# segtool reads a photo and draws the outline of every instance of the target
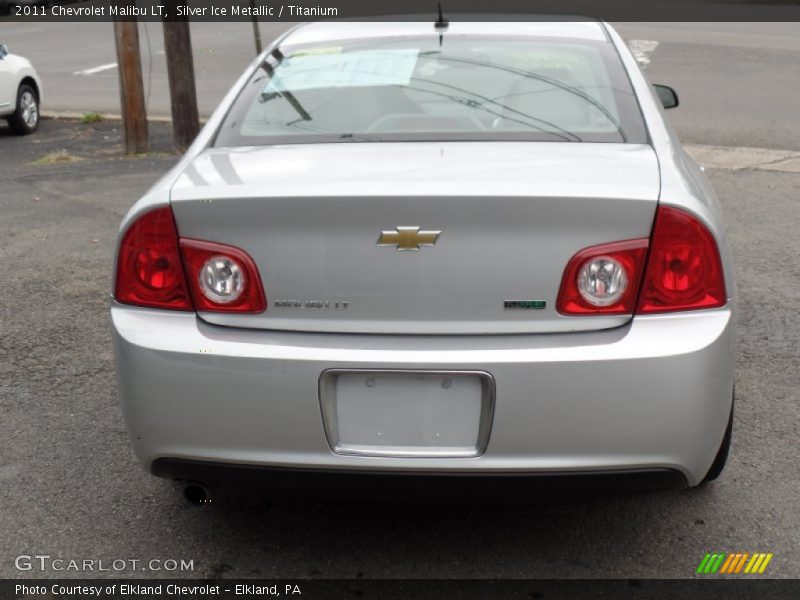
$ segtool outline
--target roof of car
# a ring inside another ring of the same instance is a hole
[[[339,22],[335,21],[315,22],[302,25],[289,33],[284,43],[293,45],[298,44],[310,44],[340,40],[391,37],[422,36],[431,34],[438,35],[440,31],[434,28],[434,20],[422,22]],[[468,35],[476,35],[573,38],[597,41],[608,41],[607,36],[602,24],[596,21],[580,20],[566,21],[475,22],[459,21],[451,21],[445,31],[447,36]]]

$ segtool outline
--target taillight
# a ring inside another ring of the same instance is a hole
[[[583,250],[573,256],[565,269],[557,302],[557,311],[569,315],[613,314],[632,314],[634,309],[648,244],[648,240],[643,238],[594,246]]]
[[[626,314],[646,314],[720,307],[725,305],[727,298],[721,261],[716,243],[708,228],[692,215],[678,208],[659,206],[657,213],[651,239],[637,239],[594,246],[581,251],[571,258],[564,272],[557,302],[557,312],[567,315]]]
[[[188,311],[202,311],[248,313],[260,313],[266,309],[266,300],[257,268],[249,255],[242,250],[228,245],[179,237],[172,210],[169,206],[147,211],[130,225],[121,240],[118,255],[115,291],[114,295],[117,302],[146,307]]]
[[[673,207],[660,206],[656,216],[650,252],[638,304],[637,313],[642,314],[721,307],[725,305],[727,297],[721,260],[715,240],[706,226],[689,213]]]
[[[128,227],[121,241],[118,254],[115,291],[114,295],[117,302],[148,307],[188,311],[193,309],[182,266],[178,243],[178,235],[170,206],[149,210]]]
[[[217,243],[191,239],[180,239],[180,245],[195,307],[199,311],[248,313],[260,313],[266,309],[266,301],[258,271],[252,258],[241,249]]]

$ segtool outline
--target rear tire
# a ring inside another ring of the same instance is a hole
[[[729,453],[732,439],[733,413],[733,403],[732,401],[729,421],[721,445],[715,458],[707,474],[700,485],[716,480],[721,474],[725,467]]]
[[[32,133],[38,128],[39,122],[39,102],[38,95],[34,89],[28,84],[21,84],[18,90],[17,97],[16,110],[12,115],[8,117],[8,123],[13,133],[20,135],[24,135]]]

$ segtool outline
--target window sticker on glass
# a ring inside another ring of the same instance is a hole
[[[418,55],[418,49],[379,49],[374,50],[339,53],[301,53],[287,58],[276,68],[275,73],[262,93],[268,93],[332,87],[354,87],[408,85],[416,66]]]
[[[329,54],[341,54],[343,49],[342,46],[332,46],[330,47],[325,47],[311,48],[298,51],[291,55],[290,58],[294,58],[302,56],[322,55]]]
[[[514,54],[513,59],[524,64],[531,69],[539,68],[540,69],[554,69],[558,68],[563,69],[573,69],[581,67],[582,61],[580,55],[563,52],[557,52],[537,51],[535,52],[522,52]]]

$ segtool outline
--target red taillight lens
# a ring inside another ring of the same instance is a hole
[[[252,258],[242,250],[228,245],[192,239],[180,239],[180,246],[184,259],[185,270],[188,275],[190,288],[196,309],[200,311],[245,313],[260,313],[266,309],[266,300],[258,271]]]
[[[145,213],[129,226],[121,241],[118,254],[115,291],[114,295],[117,302],[148,307],[189,311],[193,310],[183,271],[178,244],[178,234],[170,207],[161,207]]]
[[[697,218],[677,208],[660,206],[655,220],[650,253],[641,291],[637,312],[642,314],[721,307],[725,305],[727,298],[721,261],[716,243],[711,233]]]
[[[649,240],[645,238],[605,244],[586,248],[571,258],[564,272],[557,302],[557,311],[567,315],[632,314],[634,309]]]
[[[260,313],[266,309],[266,300],[257,268],[249,255],[237,248],[221,244],[190,239],[180,239],[171,208],[167,206],[146,212],[131,224],[123,236],[118,253],[115,294],[117,302],[147,307],[189,311],[202,311],[248,313]]]
[[[691,214],[673,207],[659,206],[649,246],[647,238],[594,246],[581,251],[570,260],[565,270],[557,303],[557,311],[567,315],[620,314],[646,314],[722,307],[727,301],[723,270],[718,248],[712,234],[704,224]]]

